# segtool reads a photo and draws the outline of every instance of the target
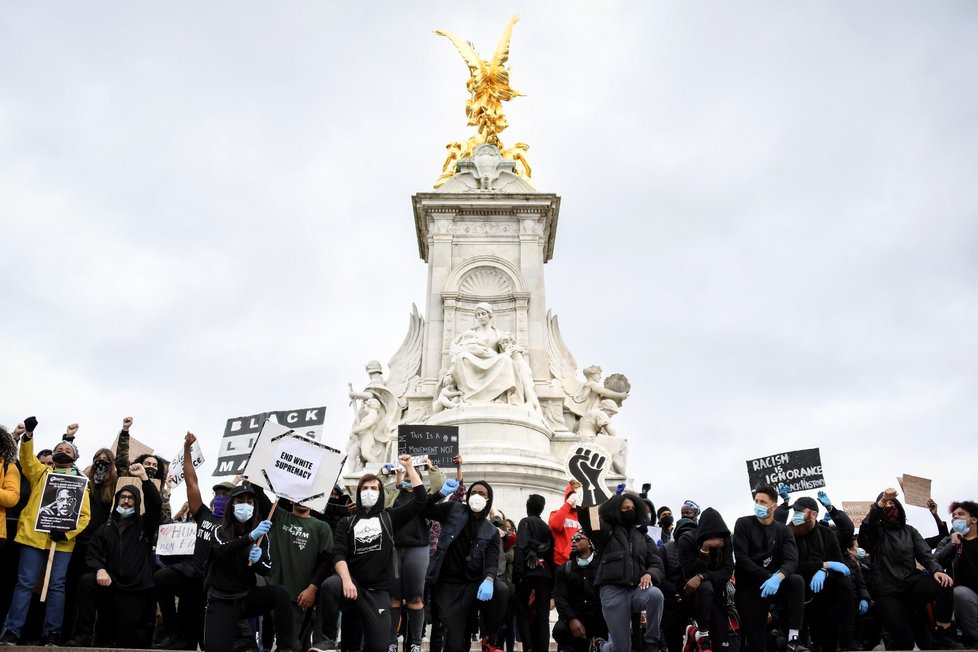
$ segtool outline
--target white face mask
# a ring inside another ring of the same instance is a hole
[[[472,512],[479,513],[483,511],[487,504],[487,499],[479,494],[472,493],[468,499],[468,505]]]
[[[360,497],[361,505],[365,508],[372,508],[378,502],[379,496],[379,491],[371,489],[363,489],[360,493]]]

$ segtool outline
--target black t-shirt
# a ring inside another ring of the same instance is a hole
[[[954,580],[956,585],[963,585],[978,593],[978,538],[969,540],[965,539],[962,540],[962,551],[956,567]]]
[[[203,505],[194,515],[194,519],[197,525],[197,535],[193,556],[194,575],[203,577],[205,573],[205,568],[210,552],[213,530],[221,525],[224,517],[218,517],[213,514],[209,507]]]

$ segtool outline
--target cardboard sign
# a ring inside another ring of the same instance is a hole
[[[182,446],[179,451],[172,459],[174,460],[170,463],[170,487],[177,487],[184,481],[184,450]],[[198,441],[194,441],[191,447],[191,458],[192,464],[195,469],[200,467],[204,463],[205,459],[203,455]]]
[[[280,497],[284,497],[320,512],[325,512],[329,495],[339,476],[346,458],[343,453],[317,441],[294,433],[292,429],[268,419],[263,426],[244,470],[249,481]]]
[[[588,443],[571,449],[566,462],[569,474],[574,479],[578,480],[582,484],[583,497],[577,507],[582,508],[587,508],[604,503],[611,497],[612,492],[608,490],[607,476],[611,467],[611,455],[603,448],[592,443]]]
[[[39,509],[35,520],[34,529],[41,532],[62,531],[71,531],[77,528],[86,488],[88,483],[88,479],[85,475],[76,476],[50,472],[46,474]]]
[[[451,468],[455,466],[453,459],[459,452],[459,426],[398,425],[398,454],[410,454],[414,457],[421,458],[427,457],[431,463],[443,469]]]
[[[908,505],[927,507],[927,503],[931,496],[932,480],[907,474],[903,474],[902,478],[897,478],[904,495],[904,503]]]
[[[231,476],[243,473],[258,435],[267,419],[272,418],[279,424],[287,426],[296,433],[311,439],[321,440],[325,419],[326,407],[321,407],[269,412],[228,419],[220,445],[216,468],[212,475],[217,476]]]
[[[130,435],[129,440],[129,462],[131,463],[143,454],[150,455],[154,453],[154,449],[135,438]],[[118,450],[119,436],[118,434],[111,448],[115,457],[118,458]]]
[[[193,555],[195,548],[197,536],[197,523],[176,523],[164,524],[159,527],[156,549],[156,553],[161,556]]]
[[[849,517],[852,521],[855,528],[858,529],[868,514],[870,509],[874,503],[871,501],[843,501],[842,505],[842,509]]]
[[[145,501],[142,492],[142,481],[139,477],[126,476],[118,478],[116,486],[116,493],[127,485],[134,485],[140,497],[140,515],[145,514]],[[157,479],[151,479],[150,481],[155,485],[158,491],[161,491],[161,481]],[[113,510],[116,505],[113,504]]]
[[[819,448],[814,448],[783,453],[746,461],[751,491],[760,485],[787,486],[792,493],[825,487]]]

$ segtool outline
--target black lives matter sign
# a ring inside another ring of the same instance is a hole
[[[415,457],[427,456],[432,463],[441,468],[449,468],[454,466],[453,457],[459,454],[459,428],[455,426],[398,425],[398,454],[409,454]]]
[[[792,492],[816,489],[826,486],[824,478],[819,448],[812,448],[773,455],[746,461],[751,489],[755,489],[760,485],[771,485],[777,487],[783,484]]]
[[[221,442],[214,476],[236,475],[242,473],[247,464],[256,440],[266,420],[273,416],[279,425],[287,426],[297,434],[314,439],[321,439],[326,411],[326,407],[317,407],[283,411],[265,412],[253,415],[228,419]]]

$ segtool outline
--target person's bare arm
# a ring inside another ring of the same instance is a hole
[[[185,437],[183,450],[184,452],[183,469],[187,490],[187,496],[191,515],[195,516],[203,505],[199,487],[198,479],[195,468],[193,465],[191,452],[193,444],[196,440],[196,436],[192,433],[188,431]]]

